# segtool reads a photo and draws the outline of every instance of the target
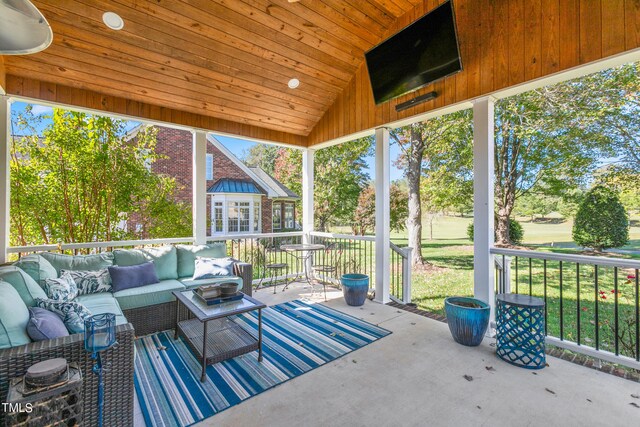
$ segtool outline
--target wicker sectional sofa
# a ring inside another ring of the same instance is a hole
[[[109,312],[117,315],[117,346],[104,353],[103,358],[109,367],[105,377],[105,391],[104,426],[133,426],[134,380],[134,338],[175,327],[177,311],[177,303],[171,293],[175,290],[193,289],[204,282],[191,279],[195,256],[226,257],[226,245],[220,244],[193,246],[185,245],[168,246],[146,250],[117,250],[96,255],[76,256],[47,253],[26,256],[12,266],[0,266],[0,281],[8,282],[19,290],[26,274],[39,283],[43,272],[37,264],[38,256],[45,257],[55,268],[58,273],[60,269],[92,270],[105,265],[134,265],[139,262],[153,261],[160,283],[113,293],[104,292],[76,297],[94,314]],[[5,399],[10,379],[23,375],[28,367],[37,362],[55,357],[64,357],[69,362],[77,362],[83,371],[83,391],[84,425],[97,425],[97,376],[91,372],[94,362],[84,348],[83,333],[55,339],[28,343],[0,349],[0,399]],[[241,284],[244,293],[252,295],[252,264],[235,262],[233,276],[222,276],[212,281],[234,281]],[[4,415],[0,410],[0,425],[4,425]],[[34,302],[28,298],[23,298],[28,307]]]

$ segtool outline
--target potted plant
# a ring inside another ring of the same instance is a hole
[[[468,346],[476,346],[480,344],[488,327],[490,312],[490,308],[488,304],[478,299],[467,297],[449,297],[445,299],[445,309],[448,325],[452,336],[456,342]]]

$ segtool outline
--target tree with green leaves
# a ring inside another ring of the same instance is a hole
[[[560,205],[562,202],[561,197],[557,196],[548,196],[543,188],[542,191],[529,192],[520,198],[514,209],[514,213],[520,216],[524,216],[529,217],[532,222],[537,218],[543,219],[551,213],[559,210]]]
[[[391,138],[401,148],[401,153],[396,161],[397,166],[404,169],[408,187],[408,217],[407,222],[409,246],[413,248],[411,264],[415,266],[424,263],[421,244],[422,238],[422,214],[421,181],[425,175],[434,182],[441,182],[437,196],[433,195],[430,200],[440,200],[444,204],[449,204],[447,196],[451,194],[444,184],[447,179],[452,185],[454,180],[450,179],[452,171],[465,173],[462,167],[456,168],[453,164],[457,151],[456,147],[460,147],[464,150],[468,151],[469,138],[471,134],[471,123],[470,112],[466,110],[435,118],[391,131]],[[457,160],[466,165],[469,158],[463,151]],[[460,187],[470,188],[466,183]],[[465,182],[461,179],[455,182]],[[447,161],[451,162],[448,167]]]
[[[640,171],[632,167],[628,167],[628,163],[625,165],[608,165],[598,170],[596,174],[596,183],[603,185],[617,192],[621,202],[625,207],[628,212],[640,212]]]
[[[242,160],[247,166],[254,167],[259,167],[269,174],[273,176],[275,172],[275,166],[278,155],[281,148],[273,145],[263,144],[255,144],[247,150],[243,151]]]
[[[46,117],[50,122],[39,137],[37,130],[43,119],[32,115],[28,106],[24,113],[15,116],[12,122],[14,128],[10,156],[11,190],[11,244],[24,245],[61,242],[79,242],[106,241],[140,237],[133,231],[127,231],[123,225],[132,214],[141,218],[148,228],[142,231],[150,237],[177,237],[191,234],[191,217],[189,208],[172,200],[176,182],[170,178],[152,173],[150,165],[158,158],[155,152],[155,129],[145,127],[133,138],[127,138],[125,121],[54,108],[52,116]]]
[[[354,234],[359,235],[364,235],[371,231],[375,231],[375,186],[371,184],[361,191],[358,200],[358,205],[354,214],[352,225]],[[392,183],[390,187],[390,225],[391,229],[399,232],[406,228],[406,221],[408,213],[408,192],[397,183]]]
[[[624,128],[638,117],[638,63],[610,69],[568,81],[545,87],[501,100],[496,103],[496,153],[495,157],[496,177],[496,202],[499,221],[497,231],[498,243],[509,244],[508,220],[518,199],[529,192],[544,188],[547,195],[559,195],[566,199],[566,193],[584,186],[602,159],[623,155],[627,161],[633,160],[637,151],[637,139],[629,138]]]
[[[627,213],[616,192],[604,186],[598,185],[591,189],[586,195],[579,208],[575,218],[573,229],[573,238],[577,245],[592,248],[598,253],[605,249],[624,246],[629,241],[629,223]]]
[[[369,177],[366,171],[365,157],[371,154],[373,144],[370,136],[326,148],[316,151],[314,161],[314,211],[316,226],[319,231],[327,231],[329,224],[342,223],[349,223],[352,219],[358,203],[358,198],[362,189],[366,187]],[[274,177],[295,192],[301,193],[302,169],[302,154],[301,150],[280,148],[275,164],[276,168]]]

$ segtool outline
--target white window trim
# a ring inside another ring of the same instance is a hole
[[[210,230],[212,236],[232,234],[236,235],[262,233],[262,220],[258,221],[258,230],[252,230],[255,220],[255,210],[254,208],[257,204],[260,208],[260,216],[265,215],[262,211],[262,195],[250,194],[239,193],[237,194],[223,194],[211,195],[211,218],[212,218]],[[233,202],[249,202],[249,222],[250,230],[247,232],[229,232],[228,225],[228,214],[229,204]],[[221,232],[215,230],[215,202],[222,202],[223,220],[223,231]]]

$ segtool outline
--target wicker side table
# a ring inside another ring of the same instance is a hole
[[[71,363],[69,369],[69,380],[61,385],[31,394],[23,395],[23,377],[16,378],[11,381],[6,401],[8,410],[5,421],[7,426],[16,427],[63,426],[78,426],[82,424],[82,372]]]
[[[511,364],[529,369],[542,369],[546,366],[544,323],[544,315],[545,305],[543,300],[526,295],[512,294],[498,294],[497,299],[496,321],[497,331],[496,353],[498,357]]]

